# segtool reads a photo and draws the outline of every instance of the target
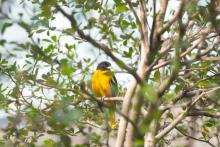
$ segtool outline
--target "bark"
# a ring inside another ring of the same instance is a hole
[[[137,72],[137,74],[143,81],[147,66],[146,65],[148,64],[149,50],[147,30],[146,9],[145,1],[143,0],[141,0],[141,17],[139,26],[140,28],[141,40],[142,44],[141,51],[141,61],[138,67]],[[132,81],[127,91],[123,102],[122,109],[122,113],[123,113],[128,116],[129,110],[131,107],[131,100],[133,101],[132,104],[136,104],[132,106],[131,115],[129,118],[135,123],[137,119],[137,114],[140,112],[136,112],[136,109],[135,109],[139,102],[137,101],[139,101],[136,96],[134,97],[133,97],[137,87],[137,81],[133,80],[135,81]],[[120,119],[118,134],[116,143],[116,147],[124,147],[125,135],[126,137],[126,146],[131,146],[133,145],[134,127],[130,122],[127,130],[127,126],[128,122],[122,117]],[[127,136],[126,136],[126,128],[128,133]]]
[[[149,127],[149,131],[148,132],[150,133],[146,133],[144,137],[144,147],[155,147],[156,143],[155,140],[156,126],[156,122],[154,121],[152,121],[151,125]]]

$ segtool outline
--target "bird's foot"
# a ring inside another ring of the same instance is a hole
[[[105,97],[101,97],[101,101],[104,102],[104,99],[107,97],[103,96]]]

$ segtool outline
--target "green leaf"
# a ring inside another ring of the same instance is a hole
[[[45,50],[44,48],[44,52],[47,54],[51,52],[55,47],[54,45],[50,44]]]
[[[124,20],[122,20],[121,24],[123,29],[127,28],[130,24],[128,21]]]
[[[160,72],[157,70],[154,74],[154,80],[158,81],[159,79],[160,81]]]
[[[0,41],[0,46],[4,46],[4,45],[6,42],[6,40],[2,39]]]
[[[17,24],[20,26],[28,32],[31,32],[31,30],[30,26],[26,23],[22,21]]]
[[[40,29],[35,32],[37,33],[41,33],[47,30],[43,29]]]
[[[62,59],[61,62],[61,66],[60,70],[63,75],[70,76],[70,74],[71,74],[77,70],[69,66],[68,61],[67,59]]]
[[[133,53],[133,50],[130,46],[129,51],[124,51],[123,53],[123,57],[131,58],[129,57],[131,57]]]
[[[117,5],[121,4],[122,0],[114,0],[114,1]]]
[[[167,92],[169,93],[165,93],[164,97],[164,101],[169,102],[175,97],[175,93],[173,92]]]
[[[45,81],[47,84],[52,85],[56,85],[57,84],[55,80],[52,78],[50,74],[43,74],[42,77]]]
[[[52,139],[48,139],[44,141],[42,147],[56,147],[56,144]]]
[[[73,33],[77,30],[74,28],[67,28],[69,29],[65,29],[64,32],[64,33],[69,34]]]
[[[213,119],[210,119],[205,125],[205,126],[210,128],[211,127],[216,127],[217,126],[217,122]]]
[[[219,27],[220,25],[220,21],[219,17],[216,21],[216,23]]]
[[[182,86],[178,84],[174,85],[176,86],[175,89],[176,94],[177,93],[180,92],[181,88],[182,90]]]
[[[48,39],[44,39],[46,38],[42,39],[42,41],[50,43],[52,43],[52,41]]]
[[[166,114],[168,115],[167,116],[172,119],[174,118],[173,114],[170,112]]]
[[[51,15],[51,7],[56,4],[57,0],[44,0],[41,6],[42,6],[42,11],[43,9],[42,14],[43,16],[48,17]]]
[[[95,9],[96,10],[100,8],[101,6],[100,2],[96,0],[88,0],[86,3],[85,5],[84,3],[85,11],[90,11],[91,9]]]
[[[143,97],[148,100],[152,102],[154,102],[157,98],[157,96],[158,98],[157,93],[155,89],[152,85],[145,85],[143,86],[142,86],[139,92],[139,94],[142,98]]]
[[[137,26],[135,22],[132,22],[131,25],[132,29],[138,28],[137,27]]]
[[[137,139],[137,141],[136,139],[134,143],[135,145],[133,146],[139,147],[144,146],[144,140],[142,139]]]
[[[103,24],[102,31],[107,33],[109,29],[109,26],[107,24]]]
[[[57,41],[57,37],[55,35],[50,38],[55,42]]]
[[[116,10],[121,13],[125,12],[127,9],[126,5],[122,4],[120,4],[116,6]]]
[[[85,145],[78,144],[76,145],[74,146],[76,147],[85,147]]]
[[[10,23],[4,23],[1,30],[2,35],[6,30],[8,28],[12,26],[14,24]]]
[[[203,88],[208,87],[209,87],[210,83],[209,81],[202,81],[199,83],[199,87]]]

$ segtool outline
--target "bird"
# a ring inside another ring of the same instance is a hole
[[[95,71],[92,76],[92,90],[95,96],[103,98],[104,97],[113,97],[117,96],[118,92],[118,87],[117,80],[114,74],[111,70],[111,64],[107,61],[103,61],[99,63]],[[111,129],[115,129],[117,126],[115,115],[115,113],[116,103],[112,101],[106,101],[108,102],[104,102],[108,107],[108,108],[106,113],[108,121],[108,125]]]

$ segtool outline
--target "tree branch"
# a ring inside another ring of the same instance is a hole
[[[207,56],[208,57],[205,56],[200,58],[205,61],[217,62],[220,62],[220,56],[213,57]]]
[[[140,11],[141,15],[140,13],[141,17],[140,16],[141,20],[141,29],[142,27],[141,32],[142,30],[141,37],[142,44],[141,53],[141,63],[142,68],[146,68],[144,67],[149,64],[150,48],[149,49],[148,38],[147,22],[147,13],[146,15],[147,10],[146,5],[144,0],[142,0],[140,1],[141,5],[141,13]]]
[[[218,1],[210,1],[209,7],[208,7],[210,15],[211,22],[213,25],[218,35],[220,36],[220,30],[218,26],[218,24],[216,20],[217,15],[218,17],[219,12],[216,11],[216,7],[220,4],[219,3]]]
[[[180,132],[180,133],[188,138],[198,141],[207,143],[208,144],[213,147],[215,147],[215,145],[213,145],[213,144],[208,141],[210,140],[204,140],[196,138],[187,134],[182,131],[180,131],[182,130],[177,127],[175,127],[176,130]]]
[[[161,27],[159,31],[158,29],[158,32],[160,35],[164,33],[169,27],[170,29],[170,27],[179,17],[182,11],[184,4],[185,0],[181,0],[178,10],[174,13],[173,17],[169,19],[168,23],[162,28]]]
[[[183,64],[188,63],[190,63],[196,60],[197,59],[201,58],[209,53],[213,48],[215,44],[211,44],[213,45],[208,46],[202,53],[198,54],[195,56],[190,60],[183,62]],[[174,60],[172,59],[170,60],[168,60],[161,63],[153,67],[153,70],[155,70],[165,66],[169,64]],[[181,53],[180,58],[182,58],[186,55],[199,44],[194,44],[193,46],[188,48],[185,52]]]
[[[176,69],[174,69],[169,77],[163,81],[161,85],[159,86],[158,90],[157,94],[158,92],[158,97],[164,96],[163,95],[165,92],[169,87],[175,79],[176,75],[178,74],[178,70]]]
[[[191,90],[192,89],[196,87],[197,85],[203,81],[205,81],[209,79],[219,75],[220,73],[220,72],[219,72],[215,74],[207,77],[208,78],[201,79],[196,82],[196,83],[189,87],[188,87],[182,91],[178,93],[174,99],[173,100],[174,105],[177,101],[178,102],[182,97],[186,96],[184,97],[191,97],[202,92],[205,92],[209,90],[210,89],[203,89]],[[189,91],[190,89],[191,91]]]
[[[141,22],[133,6],[132,5],[131,1],[129,0],[125,0],[126,2],[129,6],[136,20],[136,22],[140,25],[138,26],[141,26]],[[139,32],[142,33],[143,31],[141,27],[140,27],[141,31]]]
[[[133,80],[128,88],[127,92],[126,92],[122,106],[122,108],[121,112],[127,116],[128,116],[129,111],[131,102],[132,95],[133,96],[136,89],[137,84],[135,80]],[[119,127],[117,136],[116,145],[114,146],[119,147],[123,147],[124,145],[125,138],[126,134],[127,123],[128,123],[126,119],[124,117],[120,117]]]
[[[145,70],[148,66],[150,63],[150,50],[148,42],[148,38],[147,21],[147,16],[146,12],[147,12],[146,4],[144,0],[142,0],[140,1],[141,5],[140,12],[141,30],[142,31],[141,36],[141,60],[139,64],[137,72],[141,79],[146,79],[146,73],[149,72]],[[142,101],[143,101],[143,97],[136,95],[132,98],[131,109],[129,114],[129,118],[136,124],[138,123],[139,115],[141,111]],[[128,123],[127,130],[128,130],[126,136],[126,142],[125,146],[130,147],[132,147],[133,146],[135,133],[139,132],[138,131],[137,128],[136,130],[132,124]],[[137,93],[140,89],[139,85],[136,90]],[[121,145],[123,146],[122,143]],[[149,71],[150,73],[150,70]]]
[[[188,115],[186,116],[203,116],[215,118],[220,118],[220,112],[218,112],[214,114],[207,111],[201,110],[194,109],[196,110],[189,111]]]
[[[144,0],[141,0],[141,11],[140,23],[141,27],[140,31],[141,35],[141,50],[140,54],[141,58],[137,71],[137,73],[142,80],[146,79],[145,78],[146,72],[145,70],[147,66],[149,63],[149,58],[150,52],[148,42],[147,20],[147,16],[146,14],[147,10],[146,8],[146,4]],[[136,105],[142,101],[135,95],[134,97],[134,94],[137,90],[137,86],[136,81],[132,81],[130,86],[126,93],[123,103],[122,108],[122,112],[126,115],[128,116],[129,110],[131,111],[132,111],[131,115],[129,117],[132,121],[136,123],[137,118],[136,114],[140,113],[136,111]],[[134,130],[138,131],[133,127],[133,125],[129,123],[122,117],[120,119],[119,127],[116,144],[116,147],[123,147],[124,145],[125,137],[126,135],[126,140],[129,146],[132,146],[133,144],[133,139],[134,131]],[[132,98],[133,99],[132,104],[131,110],[130,110],[131,102]],[[128,131],[129,134],[126,134],[126,129],[127,127]]]
[[[163,130],[154,137],[156,138],[154,139],[159,140],[172,130],[172,129],[176,127],[176,125],[182,121],[188,114],[189,111],[200,99],[209,93],[213,92],[219,89],[220,89],[220,87],[215,87],[217,88],[214,88],[206,92],[203,92],[190,103],[182,113],[180,113],[180,115],[175,118],[177,119],[174,119],[172,123],[171,123]]]

